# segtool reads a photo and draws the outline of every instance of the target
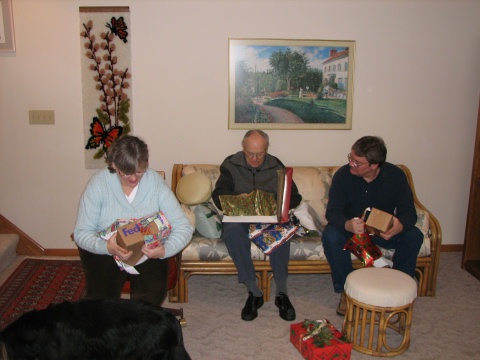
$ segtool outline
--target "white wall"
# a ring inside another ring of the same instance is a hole
[[[74,226],[79,196],[93,171],[85,169],[83,152],[82,97],[80,66],[79,6],[129,5],[131,14],[132,77],[134,134],[144,137],[151,150],[151,167],[166,170],[169,181],[173,163],[189,162],[220,163],[225,156],[239,149],[243,131],[227,129],[228,103],[228,38],[265,38],[356,40],[356,58],[354,83],[353,130],[270,130],[271,151],[289,165],[344,165],[351,143],[365,134],[381,135],[388,145],[388,161],[407,164],[413,172],[418,197],[438,218],[442,227],[444,244],[463,244],[480,88],[480,1],[420,0],[387,1],[381,0],[295,0],[152,0],[118,1],[13,0],[13,5],[17,51],[14,55],[0,53],[0,213],[46,248],[74,248],[68,237]],[[28,125],[28,110],[55,109],[55,125]]]

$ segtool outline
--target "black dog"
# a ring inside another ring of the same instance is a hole
[[[142,302],[122,299],[103,300],[83,300],[52,305],[44,310],[34,310],[24,314],[0,333],[1,359],[8,360],[116,360],[158,360],[168,359],[177,360],[190,359],[183,343],[182,331],[179,323],[173,314],[156,306]]]

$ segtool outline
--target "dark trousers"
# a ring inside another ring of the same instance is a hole
[[[351,259],[351,251],[343,249],[347,239],[353,235],[345,230],[340,230],[331,225],[327,225],[323,231],[322,238],[325,254],[330,265],[334,291],[340,293],[344,291],[344,286],[346,278],[353,269]],[[396,235],[388,241],[382,238],[376,236],[372,238],[373,243],[386,249],[395,249],[393,257],[393,268],[403,272],[413,277],[415,273],[416,262],[419,251],[423,242],[423,233],[415,227]]]
[[[141,274],[133,275],[121,270],[116,263],[113,256],[93,254],[83,249],[79,248],[79,252],[86,279],[86,288],[87,286],[86,298],[90,299],[113,298],[120,298],[122,289],[128,277],[129,278],[131,291],[130,299],[141,300],[157,305],[161,305],[164,301],[167,295],[168,273],[169,267],[167,259],[149,259],[134,268]]]
[[[255,271],[251,256],[251,241],[248,236],[249,230],[249,223],[222,223],[222,238],[225,243],[229,253],[238,271],[238,281],[244,283],[256,281]],[[277,286],[286,287],[286,283],[288,275],[288,267],[290,251],[290,241],[287,242],[276,248],[269,256],[272,269]]]

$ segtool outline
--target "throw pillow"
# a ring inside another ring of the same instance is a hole
[[[212,239],[216,239],[221,237],[222,224],[218,216],[208,203],[204,203],[196,206],[194,210],[196,227],[197,231],[203,236]]]
[[[211,184],[210,180],[206,175],[201,172],[196,172],[183,176],[178,182],[176,190],[176,194],[180,202],[187,205],[195,205],[203,203],[207,201],[211,196]]]
[[[300,225],[306,229],[310,230],[314,230],[321,234],[322,226],[321,221],[319,216],[313,208],[309,205],[307,201],[302,200],[300,204],[292,211],[294,215],[299,219]]]

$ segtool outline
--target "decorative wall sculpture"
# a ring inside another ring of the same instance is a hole
[[[129,80],[132,76],[131,65],[130,32],[130,19],[128,7],[80,7],[81,70],[82,81],[83,118],[85,142],[85,165],[87,169],[95,169],[106,166],[104,159],[112,142],[122,136],[129,134],[132,130],[131,113],[132,109],[131,98],[132,88]]]

